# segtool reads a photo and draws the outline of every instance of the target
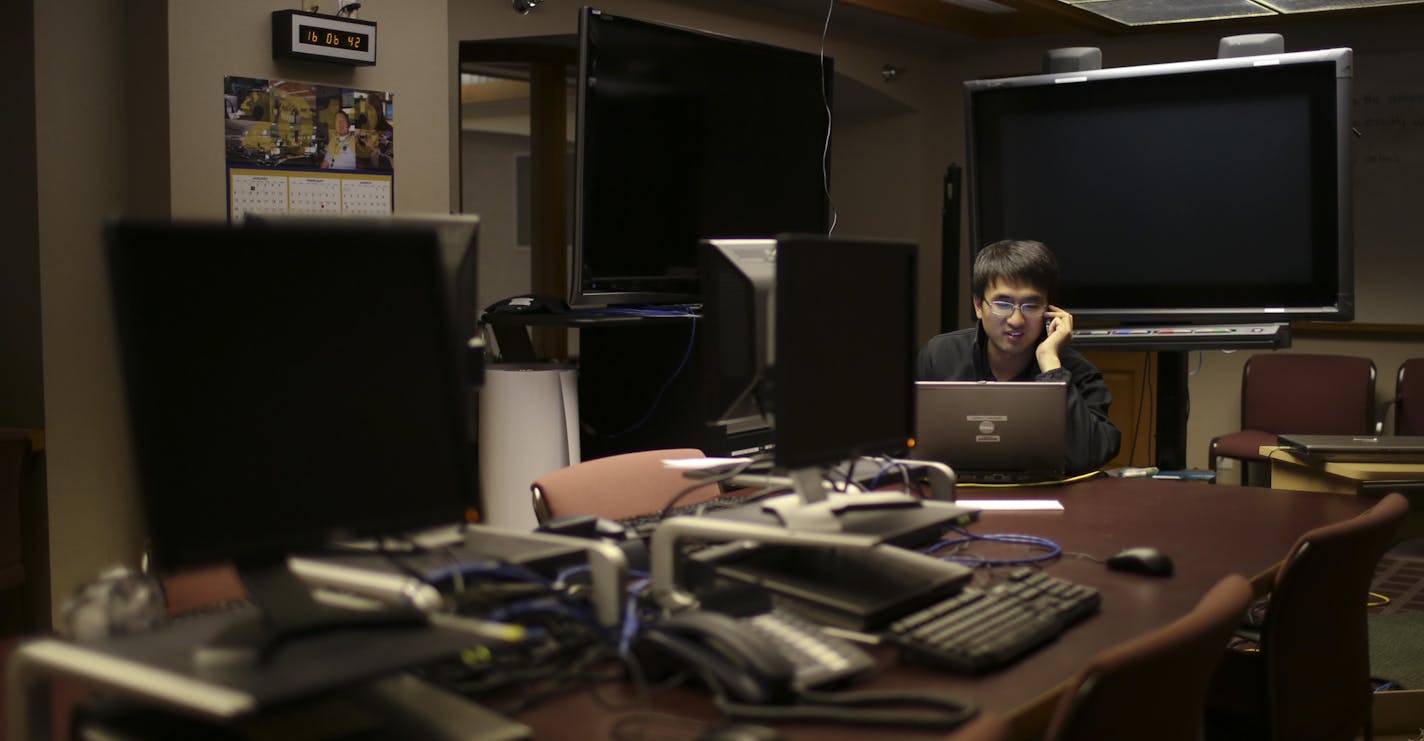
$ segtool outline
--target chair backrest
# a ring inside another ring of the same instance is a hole
[[[1392,492],[1368,511],[1352,519],[1308,531],[1295,542],[1277,573],[1262,627],[1261,653],[1265,663],[1268,722],[1276,739],[1315,738],[1353,739],[1369,718],[1371,696],[1366,602],[1376,564],[1394,541],[1409,508],[1405,496]]]
[[[187,570],[164,576],[160,581],[164,594],[166,611],[171,615],[247,599],[247,591],[234,567],[225,564]]]
[[[681,471],[665,467],[662,461],[669,459],[706,457],[701,450],[686,448],[633,452],[584,461],[540,476],[530,485],[538,522],[567,515],[584,514],[611,519],[621,519],[662,509],[670,499],[695,483],[682,475]],[[696,503],[718,495],[721,490],[717,484],[710,483],[691,491],[680,500],[680,504]]]
[[[1202,737],[1204,709],[1209,683],[1229,637],[1253,597],[1248,580],[1233,573],[1215,584],[1189,613],[1166,626],[1098,653],[1068,684],[1057,705],[1045,739],[1064,741],[1131,737],[1134,730],[1152,728],[1152,739],[1178,739],[1196,741]]]
[[[1274,352],[1252,355],[1243,368],[1241,428],[1275,433],[1320,434],[1371,434],[1374,429],[1374,392],[1376,372],[1372,359],[1352,356]]]
[[[1399,367],[1396,378],[1395,403],[1395,435],[1424,435],[1424,358],[1412,358],[1404,361]]]

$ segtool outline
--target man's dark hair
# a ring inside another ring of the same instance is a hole
[[[971,278],[971,288],[974,295],[983,297],[990,284],[997,280],[1031,286],[1045,293],[1045,300],[1051,303],[1056,297],[1058,285],[1058,266],[1056,258],[1042,242],[1030,240],[1002,240],[987,245],[977,253],[973,262]]]

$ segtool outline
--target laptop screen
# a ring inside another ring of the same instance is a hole
[[[1062,479],[1066,455],[1066,383],[1050,382],[918,381],[916,385],[917,423],[917,443],[911,454],[914,459],[941,461],[952,467],[961,481],[1016,483]]]

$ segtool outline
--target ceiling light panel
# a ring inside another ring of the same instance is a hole
[[[1274,11],[1249,0],[1084,0],[1068,3],[1078,8],[1089,11],[1123,25],[1134,26],[1266,16],[1275,15]]]
[[[1283,13],[1299,13],[1374,7],[1424,4],[1424,0],[1256,0],[1261,4]]]

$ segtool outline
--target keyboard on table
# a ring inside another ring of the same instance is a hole
[[[888,641],[900,647],[903,658],[967,673],[979,673],[1007,666],[1025,654],[1050,641],[1068,627],[1096,611],[1102,597],[1093,589],[1025,567],[1010,573],[1007,581],[987,589],[966,587],[957,594],[895,621],[888,629]]]
[[[723,495],[699,502],[674,506],[665,512],[661,510],[623,518],[618,522],[637,532],[650,531],[665,519],[678,516],[695,516],[718,510],[747,505],[754,500],[741,496],[731,496]]]

